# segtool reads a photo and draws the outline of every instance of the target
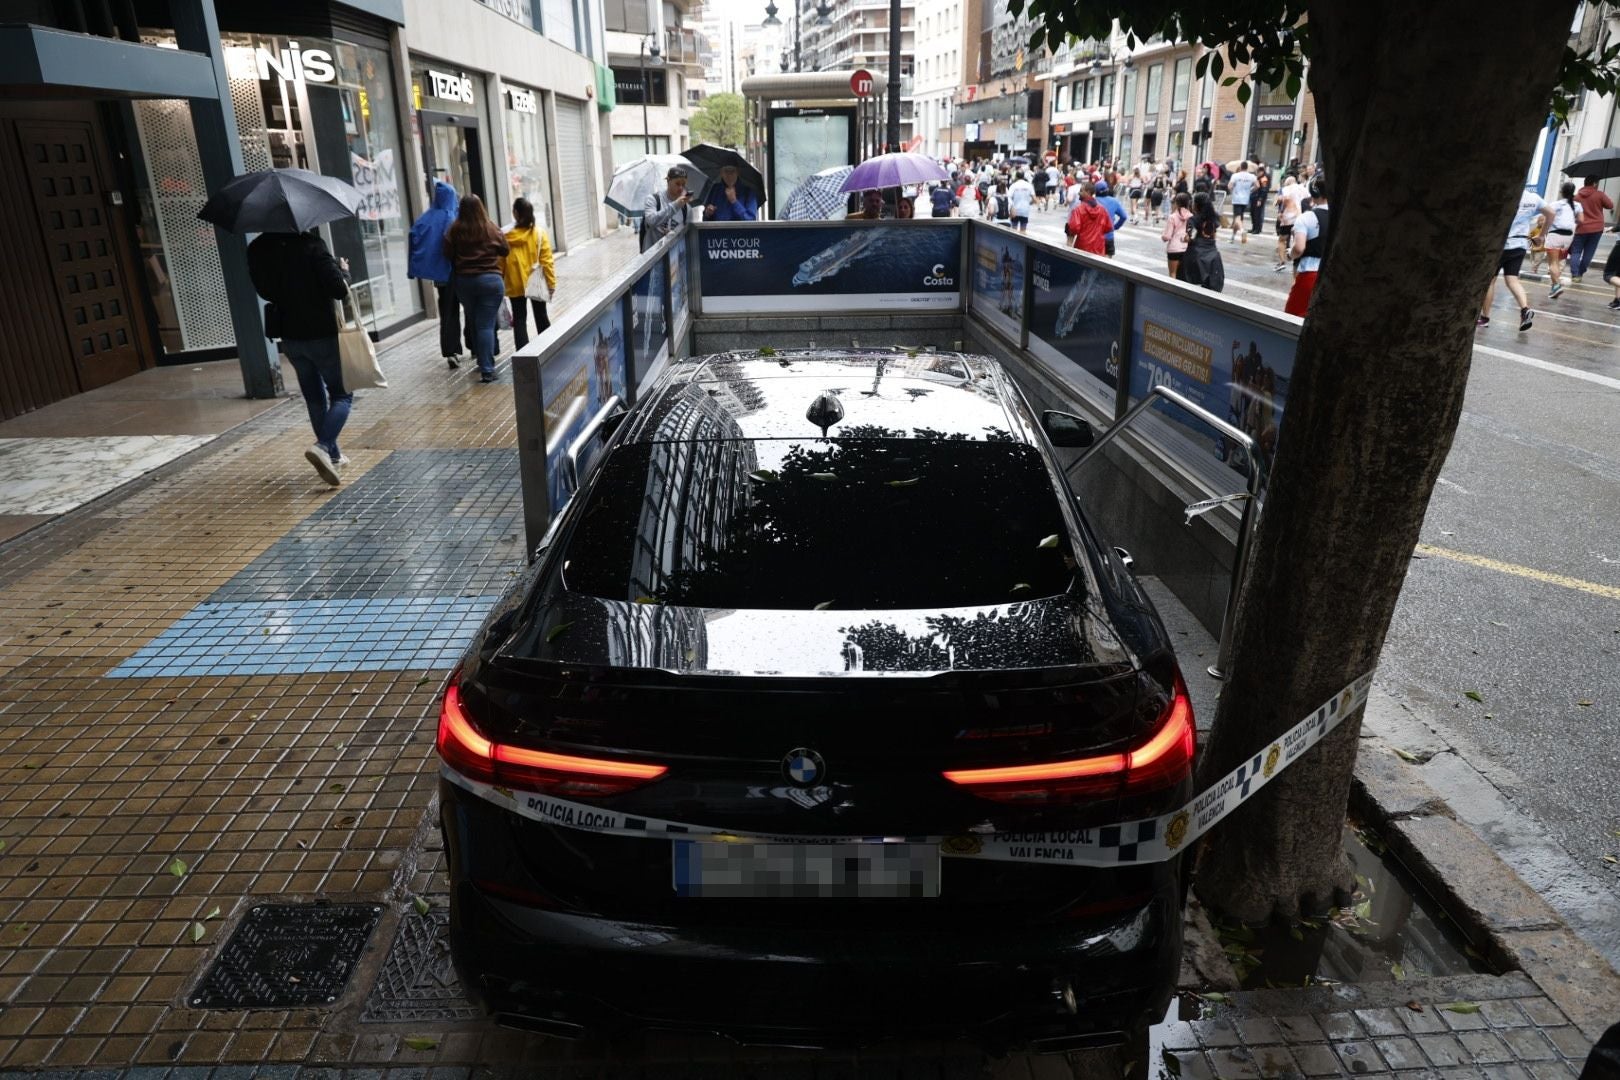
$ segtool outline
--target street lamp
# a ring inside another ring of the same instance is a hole
[[[793,60],[795,73],[802,71],[802,35],[801,31],[802,17],[802,0],[795,0],[794,26],[795,30]],[[761,25],[768,27],[778,27],[782,24],[778,16],[778,9],[773,0],[769,0],[766,7],[766,16]],[[833,8],[824,0],[816,6],[816,25],[828,25]],[[786,72],[786,59],[784,55],[781,66]]]
[[[661,63],[661,48],[656,38],[649,34],[642,37],[640,41],[639,59],[644,133],[644,150],[647,155],[651,155],[653,151],[650,127],[648,105],[650,94],[647,71],[647,62],[649,55],[655,65]]]

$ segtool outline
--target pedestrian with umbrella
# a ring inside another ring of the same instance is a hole
[[[335,258],[316,230],[319,225],[353,215],[363,200],[358,190],[343,181],[295,168],[253,173],[233,179],[207,200],[198,217],[230,232],[260,234],[247,248],[248,269],[256,291],[265,301],[265,336],[280,340],[280,349],[294,368],[316,441],[303,455],[329,485],[339,486],[343,469],[349,462],[339,449],[338,438],[351,412],[353,393],[344,386],[339,343],[340,309],[333,304],[349,296],[347,261]]]
[[[700,172],[718,178],[705,195],[700,192],[699,197],[704,199],[704,220],[727,221],[757,221],[760,206],[765,202],[763,175],[736,151],[707,144],[698,144],[682,152],[682,156]]]
[[[843,215],[847,210],[848,196],[842,191],[842,184],[854,169],[852,165],[830,167],[813,174],[793,189],[780,210],[780,219],[797,221],[814,220],[830,220]]]

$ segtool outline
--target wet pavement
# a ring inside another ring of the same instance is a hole
[[[301,410],[283,407],[260,415],[164,470],[0,547],[0,746],[0,1073],[154,1080],[244,1077],[691,1076],[984,1076],[1018,1078],[1098,1075],[1096,1060],[1021,1056],[994,1059],[963,1043],[915,1043],[839,1055],[739,1048],[714,1039],[655,1036],[635,1047],[576,1045],[498,1029],[471,1014],[444,959],[444,859],[433,820],[435,699],[460,643],[521,562],[511,389],[443,368],[431,323],[384,352],[393,389],[360,395],[343,443],[354,463],[343,489],[327,489],[301,458],[309,437]],[[1527,1063],[1525,1075],[1566,1075],[1582,1038],[1527,979],[1470,977],[1389,983],[1382,990],[1422,1005],[1433,1029],[1374,1030],[1358,1011],[1396,1007],[1370,990],[1344,987],[1231,994],[1206,1021],[1166,1029],[1164,1043],[1188,1075],[1253,1076],[1255,1055],[1290,1055],[1300,1071],[1335,1061],[1423,1064],[1416,1076],[1449,1062],[1494,1077],[1501,1045]],[[294,948],[276,936],[265,908],[318,901],[359,909],[364,930],[336,927]],[[629,254],[634,239],[624,235],[559,261],[566,297],[582,297]],[[296,1006],[245,1008],[253,982],[296,970],[320,973]],[[198,1009],[205,971],[227,953],[243,966],[219,991],[234,1008]],[[1259,1016],[1316,1018],[1290,1029],[1240,1025]],[[1478,1003],[1479,1012],[1433,1010],[1443,1002]]]

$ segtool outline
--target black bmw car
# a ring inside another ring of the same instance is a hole
[[[1163,626],[1120,554],[1099,542],[1070,492],[1051,446],[1089,443],[1085,422],[1058,412],[1036,417],[1005,371],[984,356],[817,351],[700,357],[670,364],[612,429],[583,485],[556,520],[528,572],[492,612],[446,690],[438,733],[454,962],[470,994],[501,1022],[565,1036],[627,1027],[714,1030],[746,1041],[818,1046],[921,1034],[978,1035],[993,1045],[1057,1049],[1114,1042],[1164,1013],[1180,959],[1180,861],[1064,866],[1045,844],[1172,811],[1190,798],[1195,735],[1190,707]]]

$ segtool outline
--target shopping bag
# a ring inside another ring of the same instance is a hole
[[[542,269],[537,266],[531,270],[526,283],[525,292],[526,298],[544,303],[550,301],[550,290],[548,286]]]
[[[342,382],[346,391],[387,388],[388,384],[377,358],[375,345],[358,317],[358,310],[351,290],[343,301],[337,302],[338,336]]]
[[[497,329],[512,329],[514,319],[511,298],[503,296],[497,316]]]

